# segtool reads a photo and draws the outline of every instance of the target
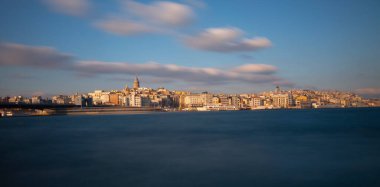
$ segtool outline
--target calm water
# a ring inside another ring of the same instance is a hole
[[[303,186],[307,187],[320,186],[380,186],[380,109],[328,109],[322,110],[212,112],[200,113],[161,113],[138,115],[33,117],[6,119],[0,119],[0,186],[90,186],[176,186]]]

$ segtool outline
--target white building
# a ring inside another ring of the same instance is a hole
[[[252,99],[251,97],[250,104],[251,108],[257,108],[264,105],[263,100],[262,98],[258,97],[253,97]]]
[[[198,94],[190,94],[192,95],[187,95],[185,96],[184,101],[185,107],[199,107],[203,106],[204,102],[204,97],[202,95]]]
[[[134,93],[133,93],[129,95],[129,106],[136,107],[141,107],[142,104],[140,95],[138,95]]]
[[[33,96],[32,99],[32,104],[41,104],[41,100],[42,100],[41,96]]]
[[[103,92],[100,97],[101,103],[103,104],[110,103],[110,92]]]
[[[276,94],[272,96],[272,104],[274,108],[288,108],[290,105],[290,98],[289,94]]]
[[[102,104],[102,100],[101,96],[103,95],[104,91],[102,90],[96,90],[92,93],[89,93],[87,94],[93,98],[93,102],[95,105],[99,105]]]

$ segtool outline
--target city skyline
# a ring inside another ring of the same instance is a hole
[[[94,88],[89,91],[83,91],[81,92],[77,91],[69,93],[58,93],[49,95],[37,92],[33,94],[4,95],[0,95],[0,98],[6,99],[7,98],[25,97],[26,98],[39,97],[49,99],[53,97],[60,96],[84,95],[88,95],[92,91],[99,91],[103,92],[116,93],[123,92],[127,89],[138,90],[159,90],[163,89],[174,93],[175,92],[187,94],[201,94],[203,93],[227,95],[253,95],[273,93],[285,91],[286,92],[300,91],[313,92],[329,92],[333,93],[335,92],[345,94],[353,94],[362,97],[365,99],[379,100],[375,97],[369,97],[365,94],[356,94],[358,93],[343,90],[331,89],[307,89],[291,88],[287,87],[283,88],[278,85],[276,85],[271,88],[267,90],[263,90],[256,92],[213,92],[206,89],[202,90],[193,91],[189,90],[169,89],[163,85],[156,87],[148,87],[141,82],[139,77],[136,74],[135,76],[123,85],[119,85],[119,87],[114,89]]]
[[[277,85],[285,88],[314,89],[333,89],[353,92],[368,97],[380,97],[379,53],[380,37],[376,36],[380,28],[380,2],[371,0],[361,1],[297,1],[250,1],[218,2],[194,0],[172,1],[135,1],[63,0],[35,0],[33,1],[1,1],[0,12],[0,75],[0,85],[1,95],[51,95],[90,91],[96,89],[112,90],[117,89],[126,82],[131,82],[136,75],[143,77],[142,84],[148,87],[163,87],[173,90],[183,90],[195,92],[207,91],[219,93],[256,93],[271,89]]]
[[[5,97],[0,97],[0,104],[10,107],[14,106],[21,107],[80,107],[92,111],[96,110],[102,107],[114,107],[114,110],[128,110],[140,108],[140,109],[170,111],[220,111],[243,110],[293,109],[340,108],[352,108],[375,107],[379,106],[379,99],[372,99],[364,98],[354,93],[331,90],[283,90],[277,85],[275,89],[259,93],[232,94],[220,93],[212,93],[205,91],[200,93],[196,93],[178,90],[169,90],[163,87],[156,89],[142,86],[137,75],[131,86],[126,85],[123,89],[109,90],[98,89],[88,93],[77,93],[69,95],[57,95],[50,97],[44,97],[37,95],[30,97],[19,96]],[[60,114],[53,112],[42,112],[35,109],[34,113],[29,111],[29,115],[47,115]],[[7,114],[3,110],[2,115]]]

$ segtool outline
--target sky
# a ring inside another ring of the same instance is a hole
[[[284,89],[329,89],[349,91],[364,95],[378,97],[380,94],[380,0],[241,0],[228,1],[184,0],[171,1],[101,0],[0,0],[0,96],[13,95],[46,95],[84,93],[98,89],[107,90],[121,90],[127,85],[132,86],[135,76],[139,77],[141,86],[154,88],[163,87],[173,90],[183,90],[195,92],[207,91],[217,93],[251,93],[272,90],[277,85]]]

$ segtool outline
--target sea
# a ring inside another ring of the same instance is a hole
[[[169,112],[128,115],[51,116],[35,117],[0,118],[0,187],[39,187],[43,186],[56,187],[153,187],[157,186],[168,187],[192,187],[196,186],[215,187],[265,186],[298,187],[351,186],[380,187],[380,108],[357,108],[352,109],[284,110],[206,112]]]

